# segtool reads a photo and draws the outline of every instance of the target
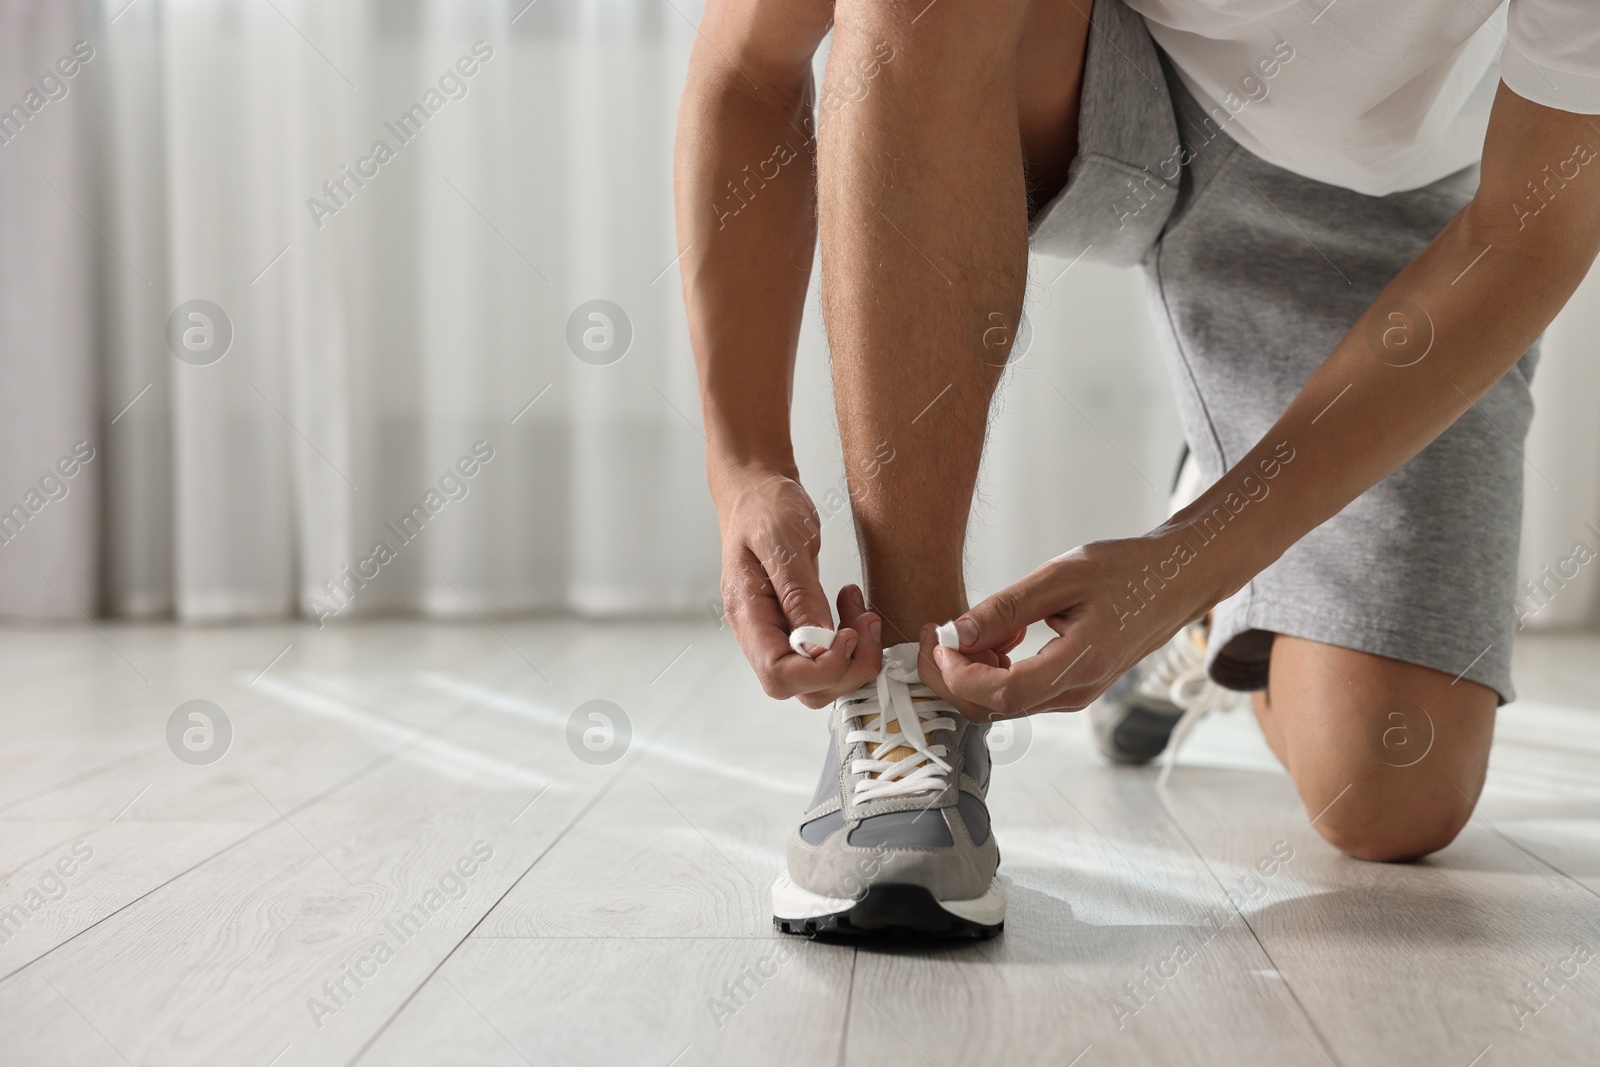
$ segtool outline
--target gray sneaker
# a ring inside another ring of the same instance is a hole
[[[1203,620],[1188,625],[1117,680],[1088,710],[1088,719],[1095,742],[1103,754],[1116,764],[1145,764],[1165,753],[1165,764],[1160,781],[1167,781],[1179,749],[1198,721],[1214,710],[1230,711],[1244,699],[1212,682],[1204,669],[1209,628]],[[1168,504],[1169,515],[1177,513],[1199,497],[1207,485],[1195,455],[1185,445]]]
[[[995,875],[999,859],[985,802],[991,767],[986,741],[987,727],[972,724],[922,684],[917,673],[918,645],[911,643],[887,648],[878,679],[833,705],[829,750],[815,794],[788,846],[788,866],[772,887],[774,924],[781,932],[799,934],[876,934],[896,936],[992,937],[1003,929],[1005,894]],[[910,750],[902,759],[884,760],[897,749]]]
[[[1241,704],[1245,698],[1212,682],[1205,671],[1207,628],[1203,622],[1195,622],[1180,631],[1124,675],[1088,708],[1090,726],[1098,747],[1108,759],[1121,764],[1145,764],[1166,752],[1167,760],[1163,782],[1180,747],[1197,722],[1212,711],[1230,711]]]

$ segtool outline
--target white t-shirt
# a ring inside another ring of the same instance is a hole
[[[1260,158],[1307,177],[1375,196],[1423,186],[1479,159],[1491,105],[1499,80],[1530,101],[1569,112],[1600,114],[1600,0],[1252,0],[1127,0],[1144,17],[1155,40],[1169,54],[1188,88],[1209,108],[1232,137]]]

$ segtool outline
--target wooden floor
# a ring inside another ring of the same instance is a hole
[[[1530,639],[1518,651],[1522,701],[1502,712],[1487,792],[1475,819],[1452,848],[1417,866],[1373,866],[1341,858],[1319,840],[1245,714],[1203,724],[1164,793],[1149,770],[1111,770],[1093,755],[1081,717],[1046,716],[1012,746],[990,797],[1011,902],[1003,938],[967,946],[851,947],[774,936],[767,891],[814,778],[825,738],[822,714],[764,699],[726,631],[684,624],[584,625],[551,621],[479,626],[388,624],[343,629],[130,627],[3,631],[0,661],[0,1062],[7,1064],[190,1064],[289,1067],[308,1064],[927,1064],[932,1065],[1307,1064],[1467,1067],[1600,1063],[1600,637]],[[233,727],[225,755],[203,766],[181,761],[168,744],[168,720],[181,703],[212,700]],[[598,720],[568,721],[589,700],[609,700],[626,714],[606,749]]]

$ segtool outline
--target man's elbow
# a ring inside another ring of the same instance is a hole
[[[1548,161],[1529,159],[1515,174],[1482,184],[1460,218],[1464,236],[1472,245],[1527,256],[1546,270],[1582,279],[1600,252],[1600,153],[1581,140],[1559,157]]]

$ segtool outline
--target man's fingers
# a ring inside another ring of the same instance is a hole
[[[1021,634],[1032,623],[1048,617],[1066,600],[1060,590],[1051,588],[1052,565],[1047,563],[1020,581],[983,600],[957,619],[956,625],[961,651],[969,653],[981,649],[1008,651],[1021,641]]]
[[[964,699],[950,689],[942,672],[943,657],[935,653],[951,653],[950,649],[938,645],[934,626],[930,624],[923,627],[920,636],[919,670],[922,681],[943,698],[950,701],[970,722],[990,721],[994,717],[988,708],[976,702]],[[970,658],[962,655],[961,660],[991,667],[1007,666],[1006,657],[989,650],[974,652]]]
[[[842,695],[860,687],[875,677],[881,668],[882,658],[882,620],[877,614],[866,609],[864,596],[860,588],[852,584],[841,589],[837,602],[840,625],[854,630],[860,638],[851,666],[839,683],[836,695]]]
[[[869,640],[881,650],[882,644],[882,617],[866,607],[864,595],[858,586],[851,584],[841,589],[837,601],[840,626],[853,628],[865,641]]]
[[[801,626],[814,626],[826,629],[834,629],[833,616],[814,561],[809,555],[800,554],[792,557],[770,568],[768,573],[775,598],[791,630]]]
[[[1024,627],[1011,636],[993,647],[993,651],[1003,658],[1026,639],[1027,631]]]
[[[804,554],[781,556],[774,553],[769,561],[763,562],[759,555],[747,548],[741,555],[736,572],[741,575],[741,587],[733,593],[739,603],[728,605],[730,616],[736,613],[767,621],[776,621],[784,632],[786,647],[788,634],[801,627],[814,627],[825,630],[835,629],[832,613],[812,556]],[[823,645],[806,643],[806,652],[819,656],[823,651]],[[777,655],[794,653],[793,649],[767,656],[767,662],[775,662]],[[769,605],[776,609],[775,613],[767,610]]]
[[[872,681],[881,668],[882,648],[879,636],[874,630],[882,631],[874,613],[864,612],[855,617],[851,627],[841,628],[835,643],[845,640],[847,635],[853,632],[857,635],[857,645],[843,676],[828,687],[800,695],[799,699],[808,707],[821,708],[834,700],[851,693]]]
[[[830,648],[815,657],[795,653],[789,644],[788,629],[775,600],[769,599],[760,608],[748,607],[734,623],[735,632],[766,693],[777,699],[821,692],[830,692],[838,686],[850,667],[860,639],[854,630],[847,629],[838,631]]]
[[[848,636],[856,641],[854,652],[844,652],[849,661],[843,673],[824,688],[812,691],[803,697],[803,703],[817,707],[859,688],[875,677],[881,667],[882,654],[881,637],[881,620],[877,614],[866,610],[864,597],[859,587],[852,584],[841,589],[837,601],[840,627],[832,648],[817,656],[817,662],[834,662],[832,654]]]
[[[795,653],[790,637],[802,625],[834,630],[833,618],[811,561],[795,559],[777,575],[767,575],[753,554],[743,560],[744,587],[729,594],[728,618],[767,695],[780,699],[797,696],[810,707],[820,707],[870,681],[881,668],[881,618],[867,609],[860,589],[852,584],[841,591],[838,601],[839,626],[828,649],[802,640],[805,653]],[[806,591],[791,598],[799,619],[792,618],[777,592],[784,583]]]
[[[839,630],[831,647],[814,658],[793,653],[780,657],[771,667],[771,676],[786,694],[802,695],[834,690],[843,681],[851,666],[860,641],[859,635],[853,630],[847,628]]]
[[[792,623],[780,603],[773,579],[762,568],[754,555],[748,553],[733,567],[724,568],[738,577],[738,585],[727,588],[724,595],[728,618],[738,640],[767,694],[777,699],[824,690],[836,684],[848,666],[856,642],[853,634],[837,634],[831,648],[816,658],[796,653],[790,646],[789,635],[796,625],[816,625],[832,630],[833,622],[819,584],[816,591],[823,609],[803,623]]]
[[[945,686],[957,700],[1004,715],[1013,714],[1018,707],[1016,698],[1007,696],[1016,689],[1010,684],[1013,671],[987,665],[968,658],[957,651],[942,647],[934,648],[934,658]]]
[[[854,620],[866,611],[865,597],[859,586],[852,583],[840,588],[836,603],[840,626],[854,626]]]
[[[1007,717],[1072,705],[1071,696],[1082,690],[1092,690],[1100,680],[1094,675],[1099,662],[1091,659],[1093,646],[1067,637],[1059,637],[1047,643],[1037,654],[1005,667],[993,666],[958,651],[942,648],[934,651],[944,683],[957,698]]]

